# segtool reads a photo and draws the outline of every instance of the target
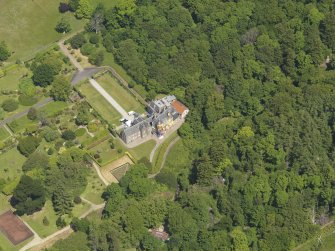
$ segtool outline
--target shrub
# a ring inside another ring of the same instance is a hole
[[[38,99],[32,96],[27,96],[23,94],[22,93],[19,97],[19,103],[24,106],[31,106],[37,103],[38,100],[36,100]]]
[[[94,44],[98,44],[100,39],[99,40],[99,35],[95,33],[91,35],[89,39],[90,43]]]
[[[75,133],[76,137],[80,137],[84,135],[86,132],[85,128],[80,128],[76,130]]]
[[[89,132],[92,133],[96,132],[98,129],[98,125],[94,122],[90,122],[87,127]]]
[[[31,107],[28,112],[27,114],[27,118],[30,120],[36,120],[37,118],[37,112],[36,108],[32,107]]]
[[[44,137],[47,142],[51,142],[57,139],[59,135],[58,132],[49,128],[50,129],[47,129],[44,135]]]
[[[54,77],[54,73],[53,69],[50,65],[46,64],[42,64],[38,66],[33,70],[33,76],[32,78],[34,83],[39,86],[44,87],[48,86],[51,82],[53,82]]]
[[[74,146],[75,146],[75,142],[73,141],[67,141],[66,140],[65,145],[66,148],[70,148]]]
[[[60,216],[59,216],[56,221],[56,225],[58,228],[62,228],[66,226],[66,223],[64,219]]]
[[[95,159],[99,159],[100,157],[101,156],[97,153],[93,155],[95,156],[94,157]]]
[[[47,217],[45,216],[43,219],[43,225],[45,226],[49,226],[50,223]]]
[[[54,149],[50,147],[47,152],[48,155],[52,155],[54,153]]]
[[[85,36],[81,33],[80,33],[76,35],[69,40],[71,41],[69,41],[72,47],[72,48],[77,49],[81,48],[86,42],[86,40]]]
[[[75,133],[71,130],[65,130],[62,134],[62,138],[66,140],[74,140],[76,137]]]
[[[99,51],[99,52],[92,53],[89,57],[89,61],[90,63],[95,65],[97,66],[101,66],[103,62],[104,58],[104,53],[103,51]]]
[[[70,10],[70,6],[66,3],[61,2],[59,6],[59,12],[62,13],[68,12]]]
[[[72,219],[71,226],[73,230],[77,232],[78,231],[86,233],[88,233],[89,229],[90,222],[86,218],[80,219],[76,217]]]
[[[55,30],[59,33],[67,33],[71,31],[71,28],[70,23],[66,20],[62,18],[57,24],[55,28]]]
[[[40,139],[32,136],[28,136],[26,137],[19,139],[18,148],[18,149],[21,153],[22,154],[27,157],[28,156],[34,152],[40,143]]]
[[[6,100],[2,103],[2,107],[5,111],[10,112],[11,112],[17,109],[18,107],[18,102],[16,100],[12,99],[8,99]]]
[[[82,54],[86,56],[90,55],[95,49],[93,45],[89,43],[85,43],[81,48],[81,50],[80,48]]]
[[[80,196],[76,196],[74,199],[74,203],[76,204],[80,204],[82,202],[82,198],[81,200]]]
[[[36,93],[36,87],[33,82],[31,78],[24,78],[20,80],[19,87],[19,92],[27,96],[34,96]]]

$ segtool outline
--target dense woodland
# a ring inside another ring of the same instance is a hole
[[[190,113],[179,133],[183,140],[184,151],[189,153],[188,165],[175,173],[152,180],[147,179],[148,171],[144,165],[135,166],[122,180],[120,184],[109,186],[103,196],[107,203],[102,219],[76,220],[72,224],[76,231],[87,233],[81,236],[92,250],[117,250],[133,247],[143,250],[279,250],[288,250],[307,240],[332,216],[335,200],[334,186],[335,94],[333,52],[335,48],[335,6],[333,1],[269,0],[237,1],[207,0],[124,0],[112,9],[106,9],[100,5],[93,11],[91,19],[86,28],[90,32],[101,34],[104,46],[128,72],[134,80],[134,87],[145,89],[148,99],[160,93],[173,93],[190,108]],[[171,239],[164,243],[152,237],[147,230],[163,224]],[[63,250],[55,245],[54,250]],[[168,184],[169,193],[163,183]],[[78,7],[71,1],[74,9]]]

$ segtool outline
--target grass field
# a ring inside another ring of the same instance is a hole
[[[25,74],[29,73],[29,70],[23,66],[18,66],[13,69],[9,70],[4,77],[0,78],[0,90],[16,90],[18,89],[19,81]],[[1,2],[0,4],[1,6]],[[0,18],[1,20],[1,16]]]
[[[84,192],[81,196],[90,201],[96,204],[104,203],[103,202],[103,198],[102,200],[101,196],[105,188],[104,184],[102,182],[97,175],[95,171],[91,169],[89,173],[88,180],[88,184]]]
[[[130,149],[128,149],[128,151],[132,156],[138,160],[142,159],[143,157],[150,158],[150,154],[156,143],[154,140],[150,140],[134,148]]]
[[[32,126],[36,124],[38,122],[29,120],[26,116],[20,118],[15,120],[9,124],[8,125],[13,132],[16,133],[22,132],[26,130],[27,127]]]
[[[17,59],[26,60],[35,55],[39,51],[47,47],[64,36],[64,35],[56,32],[54,28],[59,20],[63,17],[70,21],[73,33],[74,32],[84,27],[84,22],[81,20],[76,20],[72,13],[60,14],[58,10],[59,0],[0,0],[0,38],[6,42],[11,50],[14,52],[9,60],[13,62]]]
[[[105,90],[108,93],[128,112],[131,111],[135,111],[139,113],[143,113],[145,111],[143,106],[136,100],[134,96],[133,96],[123,87],[118,83],[116,79],[108,74],[105,74],[97,79],[97,81]]]
[[[42,210],[33,214],[29,216],[25,215],[22,217],[40,236],[41,237],[45,237],[57,231],[56,221],[58,217],[55,212],[53,208],[51,200],[47,200]],[[78,217],[82,214],[89,209],[89,205],[85,203],[81,203],[83,204],[75,205],[72,212],[74,217]],[[43,218],[45,217],[49,220],[49,224],[50,225],[46,226],[43,224]],[[67,217],[63,218],[69,223],[71,220],[71,218]]]
[[[7,139],[10,135],[6,128],[2,126],[1,128],[0,126],[0,141],[3,140]]]
[[[191,166],[190,154],[187,148],[183,145],[183,141],[179,140],[172,148],[167,156],[166,161],[164,167],[164,169],[169,169],[173,172],[177,172],[185,168],[187,168]]]
[[[33,237],[30,238],[26,240],[20,244],[15,246],[0,232],[0,249],[6,251],[17,251],[33,239]]]
[[[83,83],[79,88],[80,92],[84,95],[85,95],[86,99],[95,110],[105,119],[109,122],[113,124],[120,124],[119,120],[121,119],[121,115],[112,107],[112,105],[105,100],[89,83]]]
[[[8,178],[12,180],[13,179],[21,176],[22,172],[21,168],[26,158],[22,155],[21,155],[15,147],[7,152],[0,155],[0,177],[5,179],[7,180]]]
[[[68,105],[66,102],[59,101],[55,101],[48,104],[42,108],[41,107],[40,112],[44,112],[47,117],[52,117],[56,115],[62,111],[69,106]]]
[[[114,143],[115,147],[114,149],[111,149],[110,144],[108,140],[107,140],[90,149],[90,151],[92,154],[92,156],[96,153],[100,154],[101,162],[98,163],[102,166],[104,166],[113,161],[116,160],[124,155],[124,149],[120,142],[117,141],[117,139]],[[120,148],[121,152],[117,152]]]
[[[165,153],[169,145],[177,136],[177,132],[175,132],[169,136],[158,148],[155,153],[153,160],[153,168],[152,173],[154,173],[158,172],[161,166],[163,159]]]

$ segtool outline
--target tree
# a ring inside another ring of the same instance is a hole
[[[91,17],[93,10],[93,9],[89,1],[87,0],[79,0],[79,3],[77,8],[76,9],[75,16],[79,19],[85,18],[87,19]]]
[[[33,76],[32,78],[34,83],[39,86],[44,87],[45,87],[52,83],[54,78],[54,75],[52,67],[46,64],[42,64],[38,66],[33,70]]]
[[[19,85],[19,89],[20,93],[26,96],[31,97],[35,95],[36,93],[36,87],[31,79],[32,78],[23,78],[22,80],[21,78]]]
[[[45,190],[40,181],[39,180],[35,180],[28,176],[24,175],[21,178],[19,183],[15,189],[13,195],[12,200],[12,204],[17,211],[18,215],[28,214],[27,215],[32,214],[37,211],[41,210],[44,205],[46,200],[45,195]]]
[[[55,140],[59,137],[59,133],[57,131],[50,128],[47,128],[44,134],[44,137],[47,142],[51,142]]]
[[[31,107],[28,112],[27,114],[27,118],[30,120],[36,120],[37,118],[37,112],[36,108],[32,107]]]
[[[104,12],[104,7],[99,5],[98,6],[94,12],[92,17],[87,25],[87,30],[93,32],[97,33],[104,28],[103,22],[105,21]]]
[[[89,57],[89,62],[97,66],[101,66],[104,59],[104,52],[102,51],[97,51],[99,52],[92,53]]]
[[[60,216],[59,216],[56,221],[56,226],[61,229],[62,227],[63,229],[66,225],[66,223],[64,219]]]
[[[59,12],[62,13],[68,12],[70,9],[70,7],[68,3],[60,2],[59,7]]]
[[[60,33],[67,33],[71,31],[71,27],[69,21],[65,20],[67,19],[62,18],[57,24],[55,28],[56,31]]]
[[[21,153],[22,154],[27,157],[35,151],[40,143],[40,139],[33,136],[28,136],[20,139],[19,138],[18,149]]]
[[[79,5],[79,0],[69,0],[69,4],[68,4],[71,11],[74,12],[78,9]]]
[[[71,130],[65,130],[62,134],[62,138],[64,138],[66,140],[74,140],[76,137],[75,133]]]
[[[50,91],[51,96],[56,100],[61,101],[67,101],[72,89],[71,84],[64,76],[58,76],[53,83],[51,88]]]
[[[72,47],[72,48],[77,49],[81,48],[87,41],[86,40],[85,36],[81,33],[78,34],[72,37],[69,41]]]
[[[7,46],[3,40],[1,43],[0,41],[0,62],[7,60],[11,55],[11,53],[8,49]]]
[[[22,166],[22,170],[25,172],[27,172],[34,169],[39,169],[43,170],[43,171],[47,169],[49,165],[49,157],[43,152],[39,151],[35,151],[35,152],[31,154],[23,164]]]
[[[8,112],[11,112],[17,109],[18,107],[18,102],[16,100],[12,99],[5,99],[7,100],[3,101],[2,106],[3,109]]]
[[[241,227],[237,227],[231,232],[231,236],[233,241],[233,250],[236,251],[248,251],[249,249],[248,244],[248,240],[246,236]]]
[[[74,206],[72,197],[70,195],[65,189],[63,186],[59,186],[54,192],[52,196],[53,207],[54,207],[56,213],[61,216],[65,214],[67,214],[71,213],[73,206]]]

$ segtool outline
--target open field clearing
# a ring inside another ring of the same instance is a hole
[[[13,62],[18,59],[23,60],[27,60],[34,56],[37,52],[46,48],[65,35],[56,32],[54,28],[59,20],[63,17],[70,21],[72,29],[72,33],[83,28],[84,22],[81,20],[76,20],[72,13],[61,14],[58,10],[59,1],[55,0],[36,0],[32,1],[20,0],[2,0],[0,3],[0,34],[1,40],[4,40],[13,53],[9,60]]]
[[[27,159],[22,155],[21,155],[15,147],[7,152],[2,154],[0,154],[0,164],[1,162],[0,169],[0,177],[7,180],[9,177],[9,179],[13,179],[21,176],[22,172],[21,167],[24,162]]]

